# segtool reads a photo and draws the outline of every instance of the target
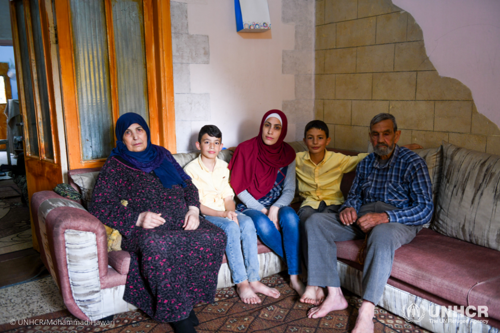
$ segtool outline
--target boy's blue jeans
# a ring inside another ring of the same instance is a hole
[[[300,245],[299,218],[295,211],[290,207],[280,207],[278,214],[278,221],[282,231],[277,230],[273,222],[266,215],[259,211],[251,209],[243,211],[244,214],[249,216],[253,221],[258,235],[262,242],[282,258],[286,260],[289,275],[297,275],[301,273],[300,256]]]
[[[256,230],[252,219],[240,212],[236,212],[239,224],[226,218],[205,215],[205,219],[224,230],[227,236],[226,254],[232,277],[234,283],[238,284],[246,280],[250,282],[259,281],[259,267]]]

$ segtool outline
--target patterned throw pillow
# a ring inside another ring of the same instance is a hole
[[[414,152],[424,159],[427,165],[428,170],[430,178],[432,185],[432,190],[434,206],[436,212],[437,199],[439,192],[440,182],[442,171],[442,152],[443,148],[441,146],[437,148],[432,148],[415,150]],[[432,221],[424,225],[424,227],[428,228],[432,222]]]
[[[443,147],[441,146],[437,148],[419,149],[413,151],[426,161],[428,170],[430,178],[432,184],[432,188],[433,198],[436,199],[439,192],[439,188],[441,176],[442,168],[442,158],[443,160],[442,153]]]
[[[54,188],[54,192],[61,196],[72,200],[79,201],[81,198],[80,192],[79,194],[77,190],[75,190],[71,185],[63,183],[58,185]]]
[[[500,251],[500,222],[500,156],[477,152],[443,142],[444,147],[443,154],[443,165],[441,181],[434,220],[431,226],[432,229],[444,235],[456,238],[479,245],[491,248]]]
[[[115,251],[121,251],[121,245],[122,237],[118,230],[109,227],[105,225],[104,226],[106,230],[107,238],[107,250],[108,252]]]

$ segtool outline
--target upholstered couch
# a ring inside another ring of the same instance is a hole
[[[499,332],[500,325],[500,156],[475,152],[444,143],[441,147],[415,151],[426,160],[433,185],[434,200],[436,208],[433,220],[417,236],[412,242],[397,250],[392,272],[384,293],[380,306],[429,330],[439,332]],[[32,210],[39,238],[42,244],[41,253],[44,261],[61,290],[66,306],[78,318],[95,320],[134,308],[122,300],[129,259],[128,253],[121,251],[106,251],[114,245],[102,224],[84,209],[85,201],[91,194],[91,181],[98,173],[98,169],[73,170],[70,174],[71,181],[78,183],[83,197],[83,202],[77,202],[63,198],[51,191],[43,191],[35,194],[32,199]],[[361,267],[356,261],[362,241],[338,242],[338,267],[343,287],[357,294],[361,293]],[[263,245],[259,243],[260,275],[267,276],[285,269],[280,259]],[[227,263],[223,263],[220,271],[218,288],[232,285]],[[182,166],[196,158],[197,154],[175,154],[175,158]],[[354,177],[354,172],[344,176],[341,188],[346,196]],[[305,150],[305,146],[298,141],[291,144],[297,152]],[[229,162],[232,152],[223,151],[219,157]],[[403,323],[394,322],[395,328],[404,329]],[[484,306],[488,307],[488,318],[484,318]],[[477,309],[483,312],[479,317]]]
[[[96,218],[86,211],[86,207],[92,195],[92,190],[100,168],[73,170],[69,172],[69,183],[81,193],[81,200],[72,200],[61,196],[52,191],[42,191],[34,194],[31,201],[32,213],[40,246],[41,257],[61,291],[66,306],[71,313],[82,320],[97,320],[114,314],[131,310],[136,308],[123,300],[125,285],[130,262],[130,254],[120,249],[120,236],[116,237],[117,233],[107,228]],[[259,241],[258,248],[260,268],[259,273],[261,277],[266,277],[285,270],[285,266],[278,256]],[[229,287],[233,284],[225,255],[218,276],[218,288]],[[198,153],[173,154],[179,165],[184,166],[197,157]],[[232,150],[223,150],[218,157],[229,162],[233,154]],[[292,144],[299,150],[304,150],[303,144]]]
[[[499,332],[500,324],[500,156],[481,153],[454,146],[444,142],[440,148],[414,151],[426,160],[433,185],[435,208],[433,220],[421,230],[414,240],[396,251],[392,271],[379,306],[428,330],[436,332]],[[338,269],[343,287],[359,295],[361,291],[362,266],[356,262],[363,240],[337,242]],[[343,193],[350,186],[353,176],[348,174],[343,181]],[[403,324],[394,321],[395,328],[404,329]]]

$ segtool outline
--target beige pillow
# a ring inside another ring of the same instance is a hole
[[[79,174],[71,175],[73,182],[78,185],[81,191],[82,196],[82,200],[84,204],[87,208],[89,203],[92,197],[92,193],[98,176],[100,171],[95,172],[81,173]]]
[[[436,199],[439,191],[439,185],[441,176],[442,166],[442,152],[443,148],[441,146],[437,148],[419,149],[413,151],[417,154],[426,162],[430,178],[432,185],[432,191],[434,200]]]
[[[179,165],[183,168],[190,162],[198,157],[199,153],[195,152],[196,153],[184,153],[174,154],[172,155]]]
[[[444,142],[442,174],[434,221],[430,227],[434,230],[445,235],[497,250],[500,250],[500,199],[500,156],[477,152],[449,144]]]

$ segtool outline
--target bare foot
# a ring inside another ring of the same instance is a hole
[[[300,302],[308,304],[319,305],[324,299],[324,292],[322,287],[312,286],[307,286],[304,293],[300,299]]]
[[[262,303],[260,299],[255,293],[252,289],[247,279],[237,285],[237,292],[239,295],[241,300],[246,304],[257,304]]]
[[[290,275],[290,287],[296,291],[299,295],[301,297],[304,293],[306,288],[302,281],[300,279],[298,275]]]
[[[280,297],[280,293],[277,289],[273,288],[271,288],[263,284],[259,281],[254,281],[249,283],[252,290],[256,293],[260,293],[274,298],[278,298]]]
[[[333,287],[328,287],[328,295],[321,305],[313,308],[308,311],[308,318],[314,319],[324,317],[330,312],[335,311],[346,309],[348,306],[348,304],[342,293],[340,287],[337,288]]]
[[[358,315],[355,326],[352,332],[355,333],[374,333],[374,326],[373,321],[374,311],[375,305],[368,301],[364,300],[358,312]]]

